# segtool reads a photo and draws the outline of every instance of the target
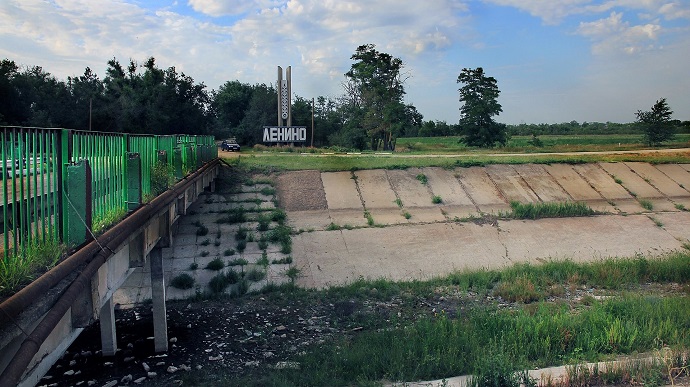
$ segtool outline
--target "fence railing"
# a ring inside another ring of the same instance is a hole
[[[0,191],[0,201],[2,217],[2,258],[7,261],[23,254],[32,243],[49,239],[64,241],[68,219],[66,215],[80,198],[90,197],[90,203],[77,203],[88,208],[88,217],[95,220],[114,212],[123,213],[140,203],[132,203],[131,188],[136,187],[140,198],[157,194],[152,186],[153,171],[161,164],[179,179],[217,157],[217,149],[212,136],[177,135],[141,135],[46,128],[0,127],[0,173],[3,187]],[[69,186],[71,177],[67,172],[72,165],[86,162],[89,171],[86,175],[88,195],[73,195],[75,185]],[[140,167],[134,173],[128,159],[139,158]]]

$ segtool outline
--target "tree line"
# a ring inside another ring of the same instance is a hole
[[[234,137],[246,147],[262,142],[262,126],[275,125],[277,108],[277,91],[273,84],[250,84],[235,80],[226,82],[216,90],[209,90],[207,86],[173,67],[162,69],[151,56],[141,64],[131,59],[125,66],[115,58],[108,61],[105,76],[102,80],[88,66],[82,75],[60,80],[39,66],[21,67],[9,58],[0,62],[0,125],[64,128],[110,132],[164,134],[211,134],[219,138]],[[449,124],[443,121],[425,121],[414,105],[404,103],[406,74],[402,59],[377,50],[374,44],[366,44],[358,47],[350,59],[354,62],[344,75],[343,94],[336,97],[319,96],[313,100],[295,95],[292,101],[292,125],[307,127],[311,133],[312,109],[315,129],[313,144],[320,147],[329,146],[353,149],[394,150],[396,138],[423,136],[459,136],[469,146],[489,146],[502,145],[510,135],[579,134],[601,134],[643,132],[642,119],[663,119],[665,124],[655,127],[664,129],[668,127],[690,129],[690,123],[670,120],[670,109],[659,114],[639,114],[637,123],[581,123],[504,125],[493,120],[503,109],[497,101],[500,92],[496,80],[486,74],[482,68],[461,70],[457,80],[462,85],[459,89],[460,117],[458,124]],[[667,138],[663,135],[654,137],[655,141]],[[668,105],[655,107],[662,110]]]

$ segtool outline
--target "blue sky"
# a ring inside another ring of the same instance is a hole
[[[666,97],[676,119],[690,120],[690,0],[388,0],[370,1],[348,0],[194,0],[183,1],[143,0],[1,0],[0,5],[0,58],[9,58],[22,65],[40,65],[60,79],[82,74],[87,65],[104,78],[106,62],[114,57],[125,65],[131,58],[141,63],[153,55],[161,68],[173,66],[213,89],[232,79],[250,83],[276,83],[276,67],[292,65],[293,93],[303,97],[338,96],[357,45],[374,43],[379,50],[401,58],[405,64],[407,102],[414,104],[427,120],[443,120],[454,124],[460,117],[456,79],[462,68],[483,67],[488,75],[497,78],[503,112],[496,120],[508,123],[548,123],[572,121],[632,122],[637,110],[649,110],[657,99]]]

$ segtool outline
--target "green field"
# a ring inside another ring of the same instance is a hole
[[[630,150],[651,149],[643,144],[643,136],[639,134],[616,134],[614,135],[547,135],[539,136],[538,139],[543,143],[542,147],[533,146],[530,142],[534,139],[530,136],[514,136],[510,139],[505,147],[495,148],[490,151],[500,153],[505,152],[509,153],[518,152],[532,153],[551,152],[573,152]],[[426,137],[398,138],[395,151],[400,152],[427,153],[443,153],[476,152],[476,148],[469,148],[459,142],[460,137],[452,136],[448,137]],[[673,141],[664,144],[664,148],[690,147],[690,134],[677,134]]]

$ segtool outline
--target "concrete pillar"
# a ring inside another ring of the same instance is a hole
[[[100,329],[102,349],[102,356],[115,356],[117,349],[117,345],[115,321],[113,300],[111,295],[100,309]]]
[[[216,188],[216,181],[215,179],[210,182],[210,192],[213,193],[215,192]]]
[[[160,247],[156,246],[151,251],[149,255],[151,268],[151,278],[152,296],[153,310],[154,340],[155,352],[165,352],[168,350],[167,327],[167,320],[165,286],[163,266],[162,251]]]

